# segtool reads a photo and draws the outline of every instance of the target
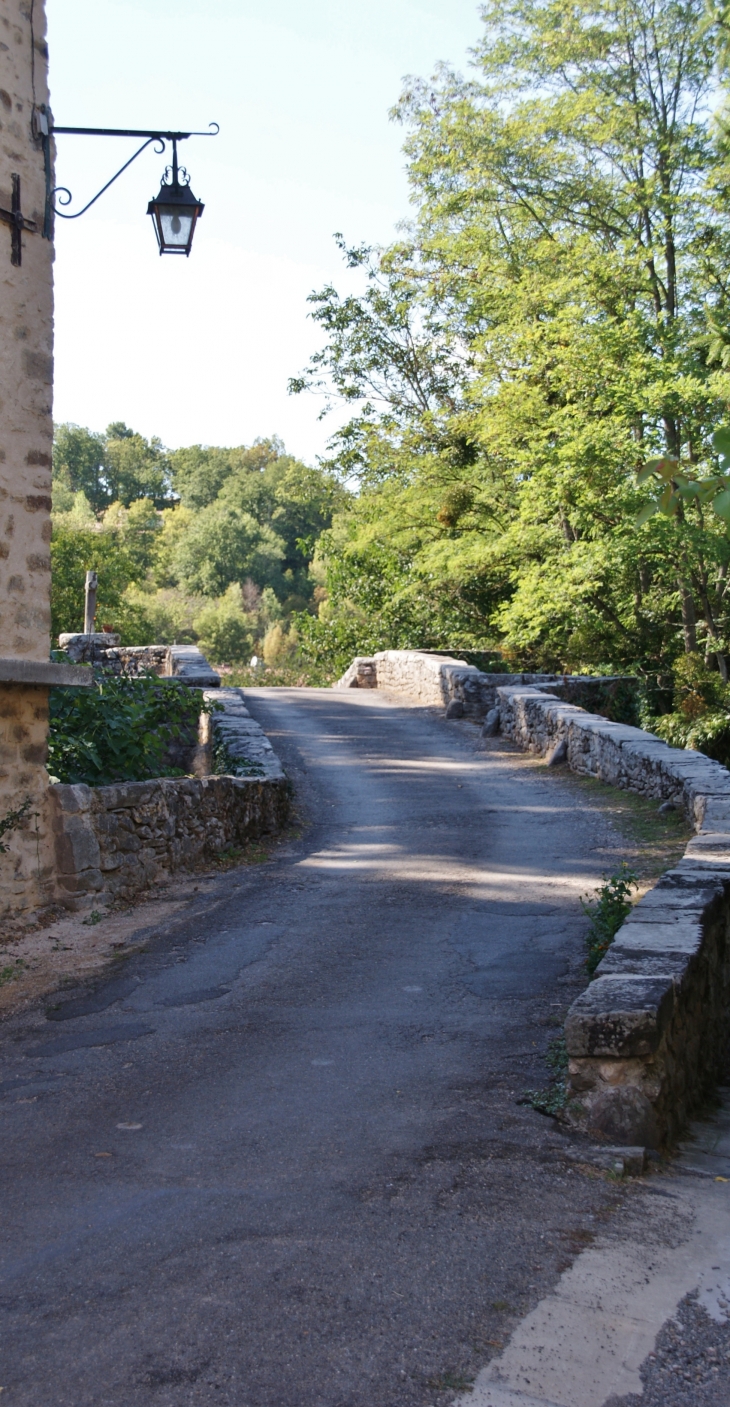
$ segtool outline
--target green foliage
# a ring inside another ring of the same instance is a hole
[[[197,513],[180,539],[175,553],[173,567],[178,581],[190,592],[218,597],[233,583],[245,576],[251,576],[263,585],[277,572],[278,565],[284,555],[284,543],[269,527],[259,523],[251,513],[218,499],[213,504]]]
[[[220,664],[244,663],[277,622],[290,644],[290,617],[310,607],[316,584],[308,571],[321,531],[330,524],[334,510],[350,498],[330,471],[310,468],[287,454],[276,438],[237,448],[191,446],[168,454],[157,439],[147,442],[119,421],[100,436],[71,425],[57,426],[53,486],[54,512],[52,614],[52,634],[83,628],[85,570],[95,568],[99,577],[97,625],[108,623],[121,632],[124,644],[197,642]]]
[[[68,494],[83,493],[88,502],[99,510],[109,501],[104,480],[104,459],[105,439],[102,435],[72,424],[63,424],[55,427],[53,453],[54,509],[57,485],[62,486]]]
[[[0,968],[0,986],[19,979],[24,975],[24,971],[27,966],[26,962],[20,958],[16,958],[13,964],[8,964]]]
[[[284,453],[284,446],[277,438],[269,440],[258,440],[250,447],[226,448],[196,445],[173,451],[170,460],[174,489],[184,507],[196,510],[209,506],[218,496],[227,480],[233,475],[257,475]]]
[[[382,637],[376,622],[369,621],[364,613],[346,607],[336,618],[314,617],[306,613],[295,615],[294,620],[298,640],[300,657],[311,673],[312,681],[320,685],[332,683],[343,674],[356,655],[369,655],[374,650],[386,647],[381,643]]]
[[[730,444],[725,427],[730,384],[730,314],[725,286],[730,237],[726,212],[728,153],[724,126],[713,123],[718,22],[700,1],[642,0],[628,8],[593,0],[493,0],[482,10],[486,29],[468,80],[442,67],[432,81],[410,83],[396,111],[405,128],[414,215],[399,241],[382,252],[340,245],[362,291],[342,297],[332,285],[312,295],[313,314],[327,341],[291,389],[323,388],[353,410],[353,418],[332,440],[331,467],[344,478],[358,476],[362,491],[319,542],[328,600],[302,647],[333,660],[352,613],[361,611],[377,644],[497,650],[514,667],[667,674],[680,652],[707,649],[725,670],[725,594],[730,558],[723,494],[730,480]],[[650,484],[670,463],[677,499],[671,512],[647,512],[657,495]]]
[[[725,765],[730,767],[730,712],[726,709],[709,711],[698,718],[691,720],[681,713],[673,712],[651,720],[650,729],[671,746],[683,749],[695,749]]]
[[[283,447],[276,441],[259,442],[248,450],[178,450],[173,456],[175,488],[181,495],[181,509],[165,516],[165,529],[160,545],[160,567],[156,573],[160,585],[178,582],[189,590],[220,596],[230,584],[250,576],[260,588],[269,586],[289,610],[304,608],[312,593],[308,565],[321,532],[329,525],[335,506],[348,498],[331,473],[310,468],[283,453]],[[178,529],[177,514],[184,515],[184,532]]]
[[[539,1112],[551,1117],[559,1118],[566,1110],[568,1099],[568,1068],[569,1060],[565,1038],[561,1036],[555,1038],[550,1042],[545,1059],[551,1074],[551,1083],[546,1089],[526,1091],[523,1100]]]
[[[146,584],[140,585],[133,584],[127,588],[124,597],[125,605],[142,616],[146,624],[147,643],[166,644],[195,644],[198,640],[198,633],[193,622],[208,603],[204,597],[193,596],[174,588],[150,590]]]
[[[298,642],[296,633],[287,633],[278,621],[271,625],[264,638],[262,647],[263,657],[266,665],[275,667],[284,665],[296,656]]]
[[[587,972],[592,975],[613,941],[616,933],[632,909],[631,890],[637,887],[637,875],[624,863],[599,889],[595,900],[588,902],[581,900],[583,910],[590,920],[590,928],[586,940],[588,954],[586,964]]]
[[[201,691],[188,688],[176,681],[149,676],[131,678],[101,674],[90,689],[51,689],[48,770],[59,781],[97,786],[162,776],[179,775],[179,771],[164,764],[165,755],[172,742],[195,743],[199,714],[206,709]]]
[[[120,502],[113,503],[105,512],[102,520],[104,528],[117,531],[122,545],[126,550],[138,579],[142,578],[152,566],[155,559],[157,539],[162,530],[162,519],[152,500],[146,497],[133,500],[128,509]]]
[[[53,466],[54,489],[57,485],[73,493],[83,492],[95,512],[99,513],[113,503],[119,502],[128,508],[137,498],[150,498],[161,507],[170,497],[170,464],[160,440],[155,437],[150,441],[130,429],[122,422],[114,422],[103,435],[72,424],[57,425],[54,437]]]
[[[711,670],[699,654],[691,653],[679,659],[675,665],[673,709],[662,716],[646,719],[647,726],[671,746],[696,749],[726,765],[730,765],[730,688],[716,670]]]
[[[144,612],[125,595],[126,588],[139,576],[137,565],[117,533],[55,526],[51,543],[52,580],[51,585],[51,633],[54,638],[63,631],[82,631],[84,626],[84,584],[87,570],[96,570],[98,574],[97,621],[101,624],[109,624],[121,631],[124,643],[145,643],[138,638],[146,633]]]
[[[218,664],[232,664],[247,663],[253,653],[256,634],[256,619],[244,609],[241,586],[233,583],[219,600],[207,604],[195,618],[194,628],[202,650],[208,658]]]

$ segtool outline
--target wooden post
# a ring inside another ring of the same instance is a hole
[[[94,571],[87,571],[85,585],[85,607],[84,630],[85,635],[94,633],[94,624],[96,612],[96,600],[98,581],[97,573]]]

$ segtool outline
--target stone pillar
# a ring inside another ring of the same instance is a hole
[[[53,243],[43,236],[45,196],[45,159],[38,119],[48,105],[45,0],[0,0],[0,210],[12,213],[20,206],[23,228],[0,215],[0,819],[28,801],[28,815],[21,827],[4,836],[10,850],[0,856],[0,915],[25,910],[54,896],[54,881],[48,817],[48,777],[45,769],[49,683],[74,681],[70,667],[50,664],[50,578],[53,337]]]

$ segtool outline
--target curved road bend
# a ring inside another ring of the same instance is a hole
[[[573,791],[497,743],[487,754],[474,751],[473,730],[374,693],[260,689],[250,693],[251,711],[267,730],[295,782],[306,820],[301,839],[282,845],[267,864],[226,874],[214,903],[195,904],[126,964],[123,975],[61,995],[58,1010],[27,1012],[4,1027],[0,1065],[3,1254],[0,1387],[12,1407],[404,1407],[448,1402],[499,1349],[516,1318],[547,1292],[621,1195],[604,1181],[572,1169],[553,1123],[515,1101],[525,1088],[544,1081],[543,1053],[580,979],[582,920],[578,897],[599,875],[603,820],[576,808]]]

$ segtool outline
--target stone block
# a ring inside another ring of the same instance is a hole
[[[88,869],[99,869],[100,853],[98,839],[88,816],[72,813],[63,817],[63,825],[55,831],[55,844],[56,866],[59,875],[79,874]]]
[[[649,1055],[655,1051],[672,1013],[674,1002],[674,987],[670,979],[619,975],[598,977],[571,1006],[565,1026],[567,1050],[571,1057],[600,1056],[627,1057]]]
[[[660,1130],[655,1110],[644,1092],[635,1086],[627,1085],[601,1091],[588,1105],[587,1127],[591,1131],[630,1144],[652,1149],[657,1148],[660,1142]]]
[[[633,949],[626,950],[614,943],[599,964],[595,974],[596,979],[605,976],[617,975],[667,979],[673,982],[676,988],[680,987],[684,980],[693,955],[681,952],[668,952],[664,950],[657,952],[638,952]]]
[[[703,940],[703,923],[682,913],[670,922],[651,922],[627,921],[616,934],[613,946],[626,952],[633,951],[646,953],[669,952],[679,952],[691,954],[699,950]]]
[[[52,783],[49,789],[50,796],[55,802],[60,811],[69,814],[90,811],[93,793],[91,788],[83,784],[70,785],[72,784]]]

